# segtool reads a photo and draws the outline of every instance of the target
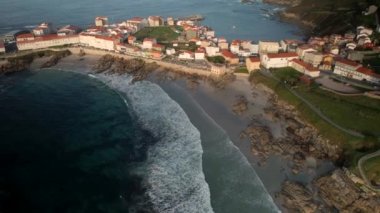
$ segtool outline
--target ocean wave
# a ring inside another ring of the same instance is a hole
[[[106,83],[110,87],[126,95],[129,105],[136,114],[144,128],[150,131],[160,140],[148,150],[148,158],[146,164],[146,168],[147,172],[145,182],[148,189],[147,193],[154,206],[154,210],[158,212],[214,212],[211,206],[209,186],[206,182],[202,167],[202,149],[199,131],[192,125],[186,114],[179,105],[168,96],[158,85],[145,81],[130,84],[131,79],[126,76],[113,76],[99,75],[99,79]]]

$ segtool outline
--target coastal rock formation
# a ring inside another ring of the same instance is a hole
[[[41,68],[48,68],[53,66],[57,64],[61,59],[70,55],[71,55],[71,52],[67,50],[65,51],[63,51],[57,52],[51,56],[50,56],[49,60],[41,65]]]
[[[282,184],[282,188],[280,193],[279,194],[279,198],[284,207],[290,212],[295,212],[310,213],[317,212],[320,207],[314,199],[312,192],[304,187],[304,186],[298,183],[287,181],[286,181]]]
[[[264,3],[273,4],[283,5],[288,6],[295,6],[301,3],[303,1],[301,0],[263,0]]]
[[[0,74],[7,74],[15,72],[23,71],[29,68],[30,63],[27,63],[21,60],[17,60],[15,61],[4,61],[0,62]]]
[[[334,171],[331,175],[320,178],[316,180],[314,184],[318,191],[319,195],[322,199],[328,206],[333,207],[337,209],[341,212],[349,213],[350,212],[367,212],[380,213],[380,197],[375,195],[371,195],[371,193],[367,193],[358,187],[342,170],[339,169]]]
[[[246,97],[242,95],[237,97],[235,102],[232,107],[232,111],[236,114],[240,115],[246,111],[247,111],[248,107],[248,101]]]

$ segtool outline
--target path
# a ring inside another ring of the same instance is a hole
[[[360,174],[368,186],[374,190],[379,191],[380,193],[380,186],[376,186],[372,185],[371,181],[368,178],[365,173],[363,169],[363,163],[368,160],[375,157],[379,157],[380,155],[380,150],[377,151],[373,153],[368,154],[360,158],[358,162],[358,166]]]

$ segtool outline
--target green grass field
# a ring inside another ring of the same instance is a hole
[[[269,77],[265,76],[259,72],[252,73],[250,77],[251,81],[255,83],[263,83],[272,89],[278,94],[279,98],[295,106],[302,118],[312,124],[319,129],[321,134],[332,142],[340,146],[349,152],[348,155],[352,156],[357,154],[356,151],[370,150],[380,145],[377,139],[371,136],[376,133],[380,133],[380,100],[376,100],[365,97],[351,97],[339,96],[321,89],[315,85],[309,86],[298,83],[293,89],[314,105],[318,107],[324,114],[336,123],[345,128],[355,130],[367,134],[366,138],[360,138],[349,135],[336,128],[325,121],[297,97],[290,92],[282,82],[286,81],[291,82],[300,75],[298,72],[290,68],[274,70],[273,74],[282,81],[281,82]]]
[[[137,40],[143,41],[144,38],[156,38],[158,43],[165,42],[170,42],[177,39],[180,34],[174,31],[177,30],[179,30],[168,26],[162,26],[160,27],[146,27],[142,29],[135,33]]]

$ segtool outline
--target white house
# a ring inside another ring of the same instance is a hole
[[[303,59],[306,52],[317,52],[317,50],[315,50],[312,46],[308,45],[303,45],[298,47],[297,46],[296,52],[301,59]]]
[[[176,52],[174,48],[167,48],[166,51],[166,55],[174,55]]]
[[[81,33],[79,36],[80,44],[83,46],[87,46],[106,50],[111,51],[115,50],[115,38],[106,36],[96,35],[90,35],[85,33]]]
[[[311,77],[319,77],[320,73],[319,69],[315,67],[314,67],[310,64],[304,62],[298,59],[294,59],[290,61],[289,66],[290,66],[299,72]]]
[[[205,48],[206,50],[207,55],[211,57],[216,56],[217,56],[220,51],[220,48],[218,47],[213,46],[209,46]]]
[[[154,44],[158,43],[157,42],[155,38],[146,38],[143,40],[142,49],[152,49]]]
[[[304,56],[304,61],[307,63],[311,64],[315,67],[318,67],[321,63],[323,60],[324,55],[322,53],[314,52],[306,52]]]
[[[196,50],[194,54],[195,60],[204,60],[205,58],[205,51],[201,49],[197,49],[199,50]]]
[[[278,53],[280,48],[280,46],[278,42],[268,41],[259,41],[259,52],[260,54],[271,53]]]
[[[227,69],[225,65],[221,65],[213,64],[211,66],[211,74],[216,75],[222,75],[226,73],[227,71]]]
[[[180,53],[178,57],[179,59],[184,60],[194,60],[194,53],[189,51],[184,51]]]
[[[50,34],[54,32],[53,26],[52,24],[47,22],[44,22],[42,23],[37,27],[33,29],[33,34],[36,36],[41,36]]]
[[[18,50],[25,50],[38,49],[51,47],[56,46],[60,46],[74,44],[78,44],[79,42],[79,36],[77,35],[66,36],[50,35],[47,35],[43,36],[35,37],[34,39],[30,39],[29,37],[26,39],[21,38],[17,37],[17,46]]]
[[[82,30],[79,27],[70,25],[67,25],[61,28],[57,31],[57,35],[62,36],[73,35],[77,34]]]
[[[99,16],[95,18],[95,26],[102,27],[108,24],[108,18],[104,16]]]
[[[292,52],[290,53],[271,53],[265,54],[261,56],[261,65],[267,69],[274,68],[280,68],[289,66],[289,62],[294,59],[298,59],[299,58],[297,54]]]
[[[241,41],[239,40],[233,40],[231,43],[230,47],[230,51],[235,54],[238,54],[239,53]]]
[[[356,79],[354,80],[366,81],[374,83],[380,84],[380,75],[379,75],[375,73],[371,70],[362,66],[362,65],[350,60],[344,59],[338,59],[337,61],[336,59],[335,67],[333,73],[342,76],[349,78]]]

